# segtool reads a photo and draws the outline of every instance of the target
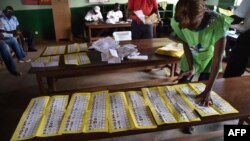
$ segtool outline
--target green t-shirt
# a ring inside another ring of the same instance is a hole
[[[226,16],[213,12],[209,23],[204,29],[197,31],[193,31],[186,28],[180,29],[177,22],[176,22],[174,18],[171,19],[171,25],[174,31],[180,39],[187,43],[192,53],[193,60],[193,64],[195,69],[195,73],[208,72],[210,72],[215,45],[216,42],[225,35],[225,33],[228,29],[233,19],[227,16]],[[183,55],[181,59],[181,71],[185,71],[189,70],[188,63],[185,55]]]

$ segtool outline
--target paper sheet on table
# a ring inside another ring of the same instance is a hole
[[[58,55],[56,56],[51,56],[41,57],[37,58],[34,62],[31,62],[31,66],[34,67],[46,67],[59,66],[59,57]]]
[[[111,51],[109,51],[101,53],[101,55],[102,61],[106,61],[110,64],[119,63],[121,63],[121,58],[120,57],[115,55],[115,52],[113,55],[109,52]],[[114,53],[116,50],[113,50]]]
[[[167,44],[166,46],[159,48],[155,51],[155,53],[163,55],[166,55],[174,57],[181,57],[184,53],[183,44],[177,43],[169,43],[171,44]]]
[[[90,47],[90,49],[94,49],[100,52],[106,52],[110,49],[116,49],[120,47],[118,46],[120,46],[118,41],[115,41],[113,38],[109,37],[105,37],[107,38],[102,38],[94,42],[93,43]]]
[[[79,43],[81,44],[77,43],[72,44],[68,45],[68,53],[75,53],[84,51],[88,51],[88,47],[86,43]]]
[[[142,10],[136,10],[138,11],[134,11],[135,15],[145,24],[145,15],[144,15]]]
[[[82,65],[91,63],[89,58],[87,54],[84,52],[83,53],[67,54],[64,55],[65,64],[70,65]]]
[[[139,53],[137,48],[136,47],[138,46],[131,44],[126,44],[121,47],[117,49],[118,54],[121,59],[123,60],[123,58],[128,56],[130,55],[134,56],[132,55],[137,55],[141,54]]]
[[[133,60],[148,60],[148,56],[146,55],[136,55],[134,56],[128,56],[128,59]]]
[[[46,48],[43,54],[43,56],[50,55],[58,55],[66,53],[65,52],[65,50],[66,46],[64,45],[60,45],[62,46],[50,46]]]
[[[226,32],[226,35],[235,39],[237,39],[239,35],[240,34],[237,34],[235,30],[230,30]]]

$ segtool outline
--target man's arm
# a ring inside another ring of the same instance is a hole
[[[230,16],[234,19],[232,23],[230,24],[238,24],[244,20],[244,18],[242,18],[236,15],[235,15]]]

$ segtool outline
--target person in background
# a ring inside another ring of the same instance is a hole
[[[231,24],[239,24],[239,28],[240,34],[236,41],[236,45],[233,48],[228,60],[226,68],[224,73],[224,77],[226,78],[230,77],[241,76],[244,72],[246,68],[248,63],[248,59],[250,56],[250,46],[249,48],[250,40],[250,1],[248,0],[243,0],[239,6],[235,11],[234,9],[234,14],[232,17],[234,18],[234,22]]]
[[[114,23],[112,24],[117,23],[122,20],[123,16],[123,14],[121,10],[120,9],[120,4],[119,3],[115,3],[114,6],[113,10],[110,10],[107,14],[107,18],[106,23]]]
[[[13,60],[11,53],[9,49],[9,47],[13,50],[17,58],[20,63],[26,62],[30,62],[31,61],[30,59],[26,60],[23,58],[25,58],[25,54],[23,54],[20,47],[19,46],[17,41],[15,37],[9,37],[6,39],[4,39],[4,37],[2,33],[0,32],[0,56],[4,62],[8,71],[13,75],[16,76],[21,76],[22,74],[22,73],[17,71],[16,68],[16,66]]]
[[[103,21],[103,17],[100,11],[100,7],[99,6],[95,6],[95,8],[94,6],[92,10],[91,8],[91,10],[86,13],[88,14],[86,14],[84,19],[86,20],[84,21],[91,22],[102,22]]]
[[[199,104],[202,106],[207,106],[213,104],[210,93],[213,87],[216,78],[219,72],[220,66],[222,59],[225,46],[226,40],[225,34],[229,27],[233,19],[227,16],[219,14],[213,11],[208,11],[205,4],[204,0],[179,0],[177,3],[174,18],[171,19],[171,26],[177,35],[183,43],[184,49],[185,54],[181,57],[181,72],[179,76],[179,83],[191,82],[195,73],[199,75],[198,81],[207,80],[205,90],[196,97],[199,99]],[[194,127],[184,128],[183,132],[188,133],[194,133]]]
[[[132,39],[146,39],[153,38],[153,31],[154,25],[151,25],[145,24],[135,15],[134,11],[142,10],[142,11],[145,16],[149,16],[154,13],[157,14],[159,20],[160,18],[158,10],[158,5],[156,0],[128,0],[128,14],[130,19],[132,19],[131,28],[132,35]]]
[[[28,51],[33,52],[38,50],[36,48],[35,50],[34,36],[31,32],[27,31],[21,31],[19,27],[19,23],[17,18],[14,15],[14,11],[13,7],[9,6],[7,6],[3,11],[3,13],[1,17],[0,16],[0,20],[3,24],[4,25],[0,28],[4,34],[5,37],[19,36],[21,40],[23,46],[25,42],[26,44],[27,42],[28,50]]]

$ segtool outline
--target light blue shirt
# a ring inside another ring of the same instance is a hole
[[[17,29],[17,26],[19,26],[19,23],[16,17],[14,16],[13,16],[9,19],[5,16],[3,15],[1,16],[0,17],[0,29],[7,31],[12,31]],[[12,34],[4,33],[4,37],[10,37],[14,36]]]

